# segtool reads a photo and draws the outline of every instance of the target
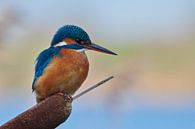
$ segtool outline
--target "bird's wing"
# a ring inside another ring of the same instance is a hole
[[[48,64],[50,63],[52,59],[55,55],[59,55],[60,48],[59,50],[59,48],[55,48],[51,47],[47,49],[46,49],[40,53],[36,60],[35,68],[34,79],[32,85],[32,89],[34,92],[35,88],[35,83],[36,81],[43,73]]]

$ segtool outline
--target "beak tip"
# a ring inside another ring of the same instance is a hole
[[[113,52],[113,53],[110,54],[114,55],[119,55],[117,54]]]

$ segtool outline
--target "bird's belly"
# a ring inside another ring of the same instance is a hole
[[[61,70],[61,75],[59,78],[58,76],[56,80],[54,80],[53,84],[54,82],[54,86],[56,84],[58,85],[53,87],[56,88],[57,88],[58,91],[70,94],[72,94],[80,87],[82,83],[85,79],[87,75],[86,74],[87,71],[86,71],[82,69],[82,71],[79,67],[78,70],[62,71]]]
[[[43,75],[37,80],[37,84],[36,89],[35,89],[38,101],[40,100],[38,99],[42,100],[51,95],[56,93],[61,92],[73,95],[75,91],[79,88],[86,78],[88,73],[89,66],[87,58],[85,54],[83,53],[79,53],[74,54],[74,56],[69,55],[69,57],[66,52],[66,56],[58,57],[59,56],[54,57],[54,59],[49,65],[46,69]]]

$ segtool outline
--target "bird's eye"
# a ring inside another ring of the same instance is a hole
[[[76,41],[78,44],[83,45],[87,44],[88,43],[84,41],[78,38],[77,37]]]
[[[77,38],[75,41],[78,43],[82,42],[81,41],[81,39]]]
[[[79,43],[82,45],[86,44],[86,42],[82,41]]]

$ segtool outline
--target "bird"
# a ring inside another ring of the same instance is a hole
[[[89,68],[89,64],[88,59],[86,53],[87,50],[91,50],[104,53],[113,55],[117,55],[117,54],[108,49],[96,44],[92,42],[89,36],[85,30],[78,26],[74,25],[65,25],[60,28],[56,32],[51,41],[50,46],[41,52],[36,59],[35,63],[34,78],[32,84],[32,90],[36,95],[36,102],[39,103],[48,97],[57,93],[64,94],[71,96],[77,91],[85,80],[88,74]]]

